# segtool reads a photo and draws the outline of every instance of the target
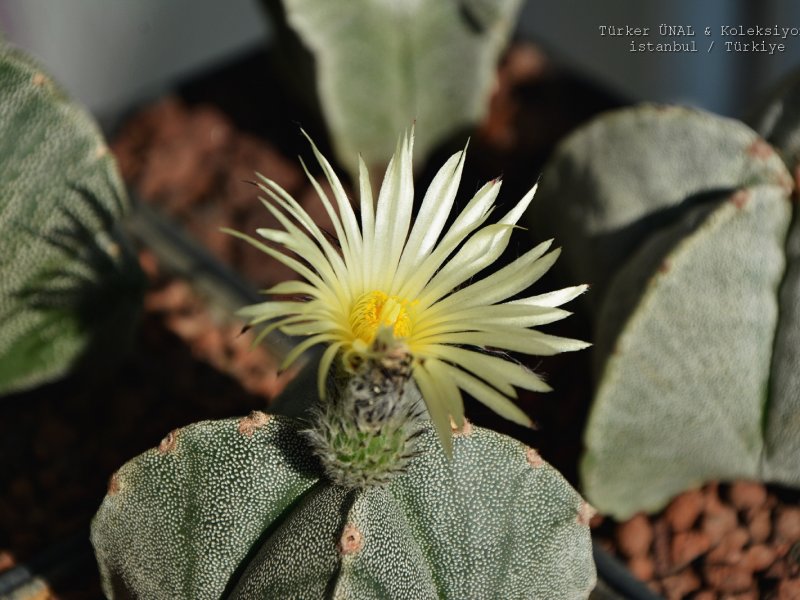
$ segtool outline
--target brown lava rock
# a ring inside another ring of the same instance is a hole
[[[800,541],[800,507],[792,506],[782,506],[776,511],[777,515],[775,521],[775,536],[777,540],[791,544]]]
[[[635,577],[643,581],[647,581],[653,578],[655,568],[653,560],[648,556],[633,556],[628,562],[628,567]]]
[[[691,569],[687,569],[678,574],[668,576],[662,579],[662,585],[664,593],[668,600],[680,600],[692,592],[699,590],[702,584],[700,579]]]
[[[718,504],[712,504],[710,508],[707,506],[706,511],[703,517],[701,527],[706,534],[713,545],[718,544],[726,534],[732,531],[737,527],[738,521],[736,511],[731,507]]]
[[[800,493],[751,482],[739,482],[726,485],[713,483],[677,496],[661,514],[648,516],[639,514],[627,522],[614,525],[608,517],[595,532],[601,543],[611,544],[610,550],[624,556],[632,574],[647,583],[648,587],[668,599],[703,600],[743,600],[800,598]]]
[[[800,579],[788,579],[780,582],[778,587],[776,600],[800,600]]]
[[[761,543],[767,541],[771,534],[772,528],[771,515],[769,509],[763,508],[754,512],[750,512],[746,517],[748,530],[751,538],[754,543]]]
[[[750,589],[754,583],[752,573],[746,569],[738,568],[734,566],[722,565],[707,565],[704,570],[704,576],[707,582],[717,590],[721,592],[745,592]]]
[[[665,512],[665,518],[674,532],[681,532],[689,530],[697,520],[701,513],[705,503],[703,495],[700,490],[691,490],[680,495],[670,503]]]
[[[752,510],[757,509],[764,505],[767,499],[767,493],[764,485],[754,482],[736,482],[731,485],[729,492],[731,504],[738,510]]]
[[[713,564],[736,564],[743,558],[743,550],[749,539],[749,535],[745,529],[737,527],[737,528],[724,534],[722,538],[713,548],[708,554],[707,561]]]
[[[773,548],[764,544],[759,544],[750,547],[745,551],[742,560],[742,567],[755,572],[763,571],[770,567],[776,558],[777,554]]]
[[[653,532],[652,527],[646,515],[642,514],[638,514],[626,522],[619,524],[617,528],[617,542],[622,553],[629,557],[642,556],[646,554],[649,550],[653,540]]]
[[[678,533],[672,538],[671,553],[671,562],[674,567],[679,568],[688,564],[707,551],[710,546],[710,542],[706,533],[702,531],[698,532],[693,531],[691,532],[682,532]]]

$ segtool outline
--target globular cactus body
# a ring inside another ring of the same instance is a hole
[[[559,238],[571,240],[563,253],[572,270],[594,285],[592,313],[595,326],[597,389],[585,436],[587,449],[581,468],[588,499],[602,511],[624,518],[640,510],[658,510],[679,492],[713,479],[759,479],[800,486],[800,375],[794,365],[800,344],[799,227],[792,196],[794,184],[779,154],[755,132],[739,122],[684,108],[644,106],[606,115],[566,139],[544,171],[535,217],[546,221]]]
[[[25,54],[0,41],[0,257],[0,394],[24,390],[60,377],[82,360],[106,358],[124,345],[133,331],[145,282],[135,259],[127,249],[115,223],[127,211],[127,198],[113,158],[95,123],[83,109],[71,102],[47,74]]]
[[[459,598],[586,598],[595,581],[587,521],[592,511],[560,475],[540,459],[534,451],[509,438],[468,424],[455,438],[453,459],[444,456],[432,426],[425,421],[416,442],[417,453],[406,470],[384,485],[352,490],[327,482],[294,420],[255,413],[246,418],[194,424],[168,435],[158,448],[147,452],[122,467],[112,479],[109,491],[93,523],[92,538],[109,598],[139,597],[156,598]]]
[[[377,0],[359,0],[335,5],[324,0],[283,0],[286,18],[314,55],[317,86],[321,105],[339,160],[354,175],[359,172],[355,157],[360,154],[377,176],[382,174],[394,150],[396,134],[414,121],[418,124],[417,153],[423,158],[451,136],[477,123],[485,112],[495,75],[497,60],[511,33],[521,4],[520,0],[496,0],[492,2],[442,2],[435,0],[396,3]]]

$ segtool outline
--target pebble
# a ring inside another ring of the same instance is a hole
[[[704,503],[703,493],[699,490],[691,490],[680,495],[672,501],[665,511],[664,516],[673,531],[677,532],[681,532],[689,530],[699,517],[703,509]]]
[[[800,579],[788,579],[780,582],[777,592],[777,600],[800,600]]]
[[[758,589],[754,586],[747,590],[742,592],[730,594],[726,594],[721,597],[721,600],[760,600],[760,595]]]
[[[628,567],[632,574],[638,579],[642,581],[648,581],[652,579],[654,575],[654,562],[649,556],[635,556],[628,561]]]
[[[714,564],[737,564],[743,557],[743,550],[749,540],[749,536],[746,530],[742,528],[737,528],[725,534],[715,547],[708,553],[707,558],[708,562]]]
[[[704,532],[691,531],[687,532],[678,533],[673,537],[671,545],[671,562],[674,567],[681,568],[694,560],[707,551],[710,547],[710,542],[707,534]]]
[[[747,526],[751,539],[755,543],[762,543],[768,540],[772,531],[772,521],[769,509],[761,509],[747,514]]]
[[[733,530],[737,527],[738,521],[736,511],[732,508],[720,504],[709,506],[707,503],[706,512],[703,517],[702,525],[702,529],[708,536],[711,544],[715,545],[721,541],[725,534]]]
[[[762,571],[770,567],[776,558],[776,554],[774,550],[765,544],[757,544],[746,549],[741,563],[743,567],[755,572]]]
[[[775,520],[775,536],[776,540],[791,544],[800,541],[800,507],[782,506],[777,510],[777,514]]]
[[[748,571],[734,566],[724,565],[706,565],[704,572],[705,580],[712,586],[719,591],[724,592],[743,592],[748,590],[754,584],[752,573]]]
[[[757,509],[764,505],[767,499],[767,493],[765,488],[762,484],[754,482],[734,482],[730,488],[729,493],[731,504],[739,510]]]
[[[665,577],[661,581],[665,595],[668,600],[680,600],[690,593],[700,589],[702,583],[699,577],[691,569],[687,569],[678,574]]]
[[[653,540],[653,530],[648,518],[643,514],[639,513],[626,522],[619,524],[616,532],[617,542],[621,551],[628,557],[641,556],[646,554],[649,550]]]

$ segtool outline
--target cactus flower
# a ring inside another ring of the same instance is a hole
[[[531,328],[561,319],[570,313],[558,307],[586,290],[583,285],[511,300],[540,278],[556,260],[559,250],[550,250],[552,240],[537,245],[506,266],[481,278],[475,277],[491,267],[506,248],[516,224],[535,194],[535,186],[504,216],[494,224],[486,225],[501,187],[500,179],[493,180],[482,186],[445,231],[464,166],[465,150],[454,154],[436,174],[413,221],[412,131],[401,138],[386,173],[375,205],[366,166],[360,161],[360,223],[335,172],[312,142],[313,151],[331,185],[332,200],[310,176],[338,237],[338,247],[331,243],[300,205],[275,182],[260,176],[259,188],[268,196],[261,199],[284,229],[257,229],[266,243],[244,234],[230,231],[296,271],[305,281],[285,281],[268,290],[270,294],[297,299],[277,299],[246,307],[240,313],[253,325],[269,322],[261,335],[277,328],[289,335],[307,336],[285,357],[284,368],[315,344],[327,344],[318,371],[319,394],[324,398],[326,377],[335,360],[340,360],[344,371],[354,373],[360,364],[389,347],[396,353],[398,346],[411,357],[412,374],[445,449],[449,449],[451,421],[457,428],[463,424],[463,390],[504,417],[527,426],[531,420],[509,399],[516,397],[515,387],[544,392],[551,388],[536,374],[516,362],[485,350],[489,348],[544,356],[584,348],[585,342],[546,334]]]

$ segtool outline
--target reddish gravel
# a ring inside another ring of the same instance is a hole
[[[651,517],[639,514],[625,523],[614,524],[607,520],[599,524],[595,531],[607,547],[624,559],[632,572],[668,599],[760,599],[787,600],[800,597],[800,528],[798,524],[800,493],[753,482],[737,482],[727,485],[713,484],[679,495],[660,513]]]

